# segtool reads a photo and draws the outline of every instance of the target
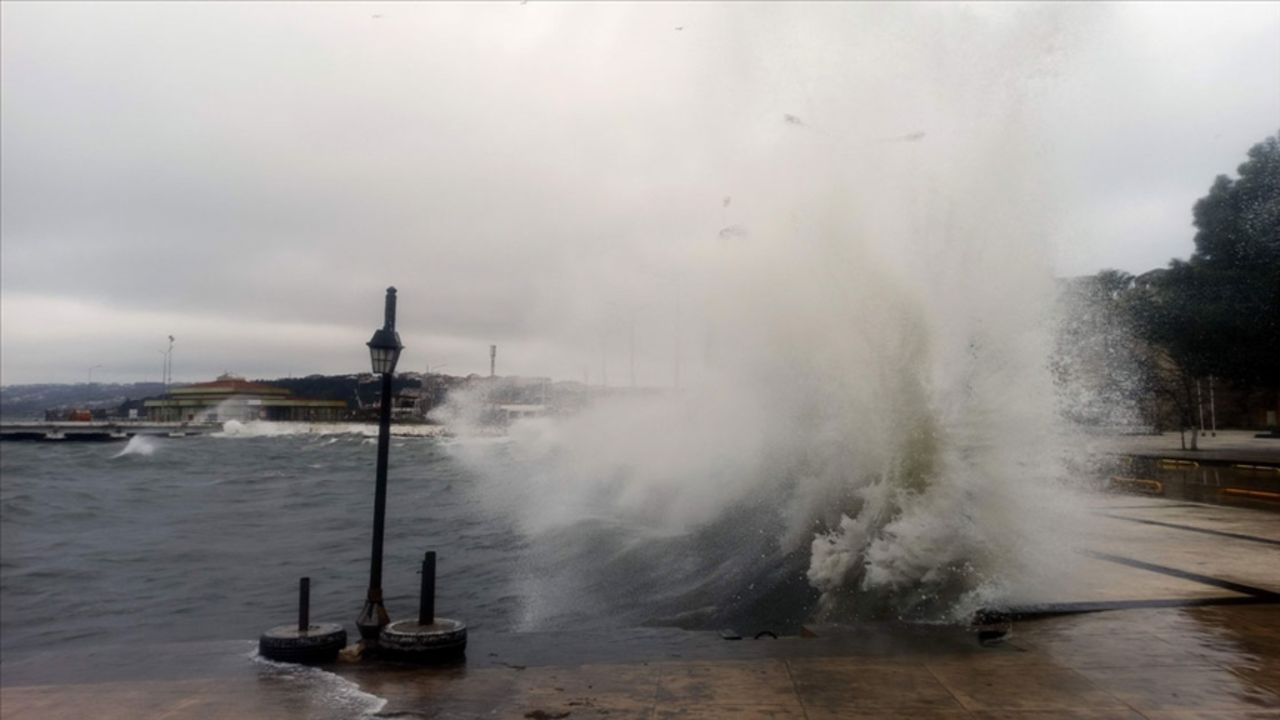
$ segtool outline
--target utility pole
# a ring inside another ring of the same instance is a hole
[[[492,378],[496,376],[496,358],[497,346],[492,344],[490,345],[490,377]]]
[[[1205,432],[1205,428],[1203,408],[1203,403],[1201,393],[1201,384],[1199,379],[1196,379],[1196,386],[1197,408],[1198,409],[1200,432],[1202,436]]]
[[[166,390],[172,381],[172,357],[173,347],[175,339],[173,335],[168,335],[168,348],[166,352],[165,373],[164,385]]]
[[[681,352],[681,318],[680,287],[679,276],[677,276],[675,284],[675,306],[674,329],[674,356],[673,385],[676,390],[680,390]]]
[[[1216,411],[1214,395],[1214,378],[1211,374],[1209,377],[1209,392],[1211,416],[1211,428],[1212,436],[1216,437]]]
[[[630,316],[629,329],[629,351],[630,373],[630,385],[633,390],[637,387],[635,363],[635,327],[636,323],[635,312],[633,309]]]

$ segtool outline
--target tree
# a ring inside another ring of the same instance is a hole
[[[1196,249],[1188,260],[1172,260],[1167,269],[1138,288],[1139,296],[1135,306],[1138,326],[1144,337],[1167,353],[1169,359],[1185,376],[1174,384],[1188,394],[1196,378],[1213,375],[1235,383],[1266,388],[1274,392],[1280,407],[1280,132],[1251,148],[1235,179],[1220,175],[1193,208]]]
[[[1188,263],[1174,263],[1175,288],[1181,288],[1197,305],[1186,309],[1183,318],[1195,327],[1197,346],[1187,348],[1200,376],[1209,373],[1233,380],[1280,389],[1280,132],[1251,148],[1236,180],[1219,175],[1207,195],[1195,204],[1196,248]]]

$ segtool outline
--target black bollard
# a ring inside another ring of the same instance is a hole
[[[310,626],[309,617],[310,577],[304,577],[300,579],[299,600],[298,629],[300,633],[305,633]]]
[[[436,553],[432,551],[427,551],[422,564],[418,624],[425,626],[434,624],[434,605]]]
[[[464,659],[467,634],[466,625],[461,621],[435,615],[435,582],[436,552],[427,551],[422,562],[419,612],[416,620],[405,620],[389,623],[379,634],[378,654],[383,657],[421,663],[455,662]]]
[[[273,627],[259,638],[259,654],[267,659],[283,662],[306,663],[321,663],[332,662],[346,645],[346,631],[339,625],[331,623],[319,623],[313,626],[310,622],[310,577],[301,577],[299,584],[298,618],[295,624]]]

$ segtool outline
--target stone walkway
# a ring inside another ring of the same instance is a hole
[[[604,718],[915,718],[919,719],[1000,718],[1160,719],[1189,718],[1280,718],[1280,605],[1115,612],[1022,624],[1013,639],[998,648],[927,656],[858,654],[854,642],[844,655],[469,671],[459,670],[408,677],[385,676],[361,683],[366,690],[389,700],[383,712],[387,717]],[[786,643],[803,644],[806,640],[786,640],[771,649],[787,655]]]

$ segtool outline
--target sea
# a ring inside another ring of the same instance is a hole
[[[142,436],[119,442],[6,442],[0,445],[0,684],[160,679],[175,671],[242,674],[264,630],[296,622],[299,578],[310,578],[310,620],[343,624],[352,640],[369,583],[375,482],[376,427],[360,425],[229,424],[222,432],[177,438]],[[623,637],[647,647],[680,642],[686,630],[795,633],[814,608],[818,595],[805,578],[805,553],[780,553],[776,534],[763,532],[778,508],[753,500],[699,527],[674,532],[617,512],[614,481],[604,508],[587,504],[565,484],[547,480],[567,470],[562,458],[536,460],[520,453],[516,439],[499,434],[455,436],[419,432],[391,437],[382,589],[391,619],[417,617],[423,553],[437,552],[435,614],[465,621],[473,645],[486,651],[467,662],[498,662],[507,647],[531,648],[521,637],[542,633],[558,639],[544,648],[581,657],[633,653]],[[549,514],[565,520],[543,528]],[[563,644],[570,631],[578,644]]]
[[[136,437],[127,442],[6,442],[0,451],[0,654],[10,666],[34,654],[98,647],[254,639],[271,626],[290,623],[296,618],[299,577],[310,577],[312,620],[343,623],[354,636],[354,620],[364,601],[370,570],[376,443],[371,432],[345,431],[263,435],[223,434],[179,438]],[[522,539],[504,519],[486,511],[470,491],[468,471],[453,458],[450,438],[393,436],[390,451],[383,588],[392,617],[416,616],[423,553],[437,552],[437,613],[465,619],[473,632],[512,630],[523,604],[515,582],[523,559]]]

